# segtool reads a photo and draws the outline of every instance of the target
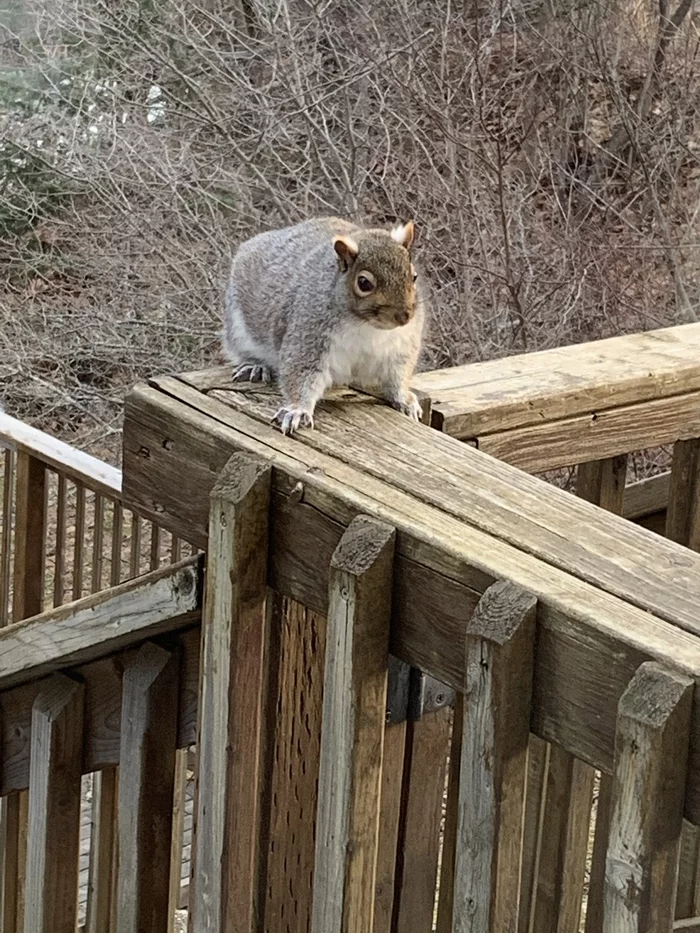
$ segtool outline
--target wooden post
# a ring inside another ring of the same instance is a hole
[[[611,821],[605,880],[604,933],[647,933],[670,930],[673,923],[678,857],[684,801],[691,712],[694,684],[690,678],[666,669],[654,662],[646,662],[638,669],[619,703],[615,747]]]
[[[453,933],[478,933],[516,930],[518,919],[523,813],[531,705],[536,604],[536,598],[509,582],[494,583],[481,598],[469,627],[466,642],[465,695],[463,718],[453,906]]]
[[[32,709],[27,873],[24,933],[75,933],[77,914],[77,892],[79,868],[80,802],[81,790],[84,686],[62,675],[53,675],[37,698]]]
[[[326,649],[312,917],[312,933],[352,933],[358,929],[372,933],[379,830],[381,773],[386,707],[388,651],[395,529],[360,515],[349,525],[336,549],[330,567]]]
[[[119,864],[117,886],[117,933],[167,933],[170,852],[178,706],[178,657],[153,643],[146,643],[130,660],[123,674],[119,795]]]
[[[542,788],[529,782],[527,808],[536,807],[539,813],[537,838],[528,832],[523,860],[523,883],[535,884],[534,893],[524,894],[522,903],[531,902],[527,917],[521,910],[520,933],[537,933],[541,930],[563,933],[578,931],[588,856],[589,833],[595,776],[594,769],[575,758],[560,746],[550,746],[546,751],[546,766],[541,775]],[[578,464],[576,490],[577,496],[615,514],[622,514],[627,464],[626,455]],[[588,898],[587,933],[600,933],[595,924],[602,922],[602,884],[608,829],[603,805],[600,820],[597,824]],[[604,805],[609,789],[609,778],[602,776],[599,791]],[[534,814],[527,813],[526,823],[530,828],[534,823]]]
[[[671,478],[666,517],[665,536],[678,543],[697,551],[700,550],[700,440],[695,438],[678,442],[674,445]],[[676,918],[688,918],[700,912],[700,828],[687,822],[683,827],[679,871],[679,881],[676,905]]]
[[[114,867],[117,856],[117,817],[118,795],[118,773],[116,768],[108,768],[93,775],[93,800],[91,818],[90,858],[85,933],[111,933],[115,908]]]
[[[17,622],[41,612],[43,600],[44,568],[44,541],[46,517],[46,472],[44,464],[21,450],[16,457],[16,495],[12,619]],[[5,836],[3,891],[3,933],[19,933],[24,927],[24,893],[27,844],[27,792],[19,792],[3,801],[3,821],[6,827]]]
[[[218,480],[211,495],[207,583],[203,619],[203,644],[198,735],[198,774],[195,851],[196,874],[190,898],[193,933],[252,933],[258,926],[264,906],[261,880],[265,857],[259,823],[262,786],[269,778],[269,765],[262,756],[265,678],[267,553],[271,468],[263,461],[244,455],[233,455]]]

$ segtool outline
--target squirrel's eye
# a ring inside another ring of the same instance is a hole
[[[369,293],[373,290],[374,286],[370,280],[364,276],[360,275],[357,279],[357,286],[360,291],[364,293]]]

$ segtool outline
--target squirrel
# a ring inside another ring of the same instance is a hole
[[[234,366],[234,381],[267,382],[278,379],[284,402],[273,418],[284,434],[293,434],[300,426],[313,428],[315,407],[328,387],[354,382],[365,388],[375,387],[390,406],[418,421],[422,415],[418,400],[408,385],[418,360],[424,323],[424,310],[420,286],[410,255],[415,232],[413,221],[388,229],[363,228],[338,217],[315,218],[281,229],[261,233],[240,244],[233,258],[225,299],[224,322],[224,351]]]

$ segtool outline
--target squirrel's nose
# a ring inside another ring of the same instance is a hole
[[[406,324],[410,319],[410,312],[404,309],[396,311],[394,316],[396,321],[397,325],[402,326]]]

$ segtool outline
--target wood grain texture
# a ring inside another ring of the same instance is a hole
[[[692,676],[700,669],[697,640],[654,615],[697,629],[693,590],[699,580],[693,555],[586,504],[521,474],[446,437],[409,423],[409,419],[395,419],[380,406],[335,406],[333,419],[325,413],[315,430],[301,440],[288,439],[261,422],[269,407],[250,417],[175,380],[162,380],[170,395],[156,388],[138,388],[128,398],[125,428],[126,495],[146,513],[184,537],[205,545],[209,491],[232,450],[241,449],[267,457],[274,465],[270,584],[322,613],[327,608],[327,563],[343,532],[356,513],[365,513],[397,526],[396,589],[392,622],[391,653],[459,689],[463,683],[463,648],[466,623],[481,593],[496,579],[507,578],[530,589],[538,598],[538,646],[532,728],[541,737],[561,744],[584,761],[609,772],[612,766],[615,712],[621,694],[640,662],[653,658],[682,666]],[[593,585],[506,541],[529,546],[535,514],[538,522],[551,521],[549,535],[564,528],[555,541],[559,562],[568,534],[586,527],[577,550],[578,573],[592,558],[587,552],[588,528],[595,523],[598,535],[616,522],[614,535],[605,533],[605,564],[638,605],[620,599]],[[425,472],[438,458],[450,474],[455,457],[461,465],[447,488],[433,490],[431,503],[425,502]],[[500,512],[492,494],[494,470],[514,493],[526,515]],[[686,815],[700,815],[700,785],[691,766]],[[387,469],[383,445],[391,439],[396,446],[395,468]],[[410,486],[422,489],[410,495],[406,467],[420,459]],[[652,610],[648,583],[660,573]],[[331,443],[337,457],[309,446]],[[344,460],[355,459],[361,433],[365,446],[352,466]],[[334,424],[345,442],[335,442]],[[383,471],[392,484],[376,478]],[[443,507],[432,503],[449,496]],[[700,742],[693,737],[692,756]],[[491,522],[499,514],[499,530]],[[426,615],[434,621],[426,631]],[[548,510],[554,501],[556,518]],[[370,449],[375,463],[367,464]],[[471,470],[463,471],[466,456]]]
[[[444,707],[407,723],[407,734],[402,809],[397,854],[394,933],[408,933],[416,929],[431,929],[433,920],[440,849],[440,830],[453,714],[449,707]]]
[[[89,889],[86,914],[85,933],[112,933],[114,926],[115,903],[116,899],[115,883],[115,864],[118,856],[117,843],[118,775],[116,768],[112,767],[93,774],[93,805],[91,819],[91,838],[89,874]]]
[[[451,933],[453,918],[454,881],[459,800],[462,730],[461,726],[464,716],[464,694],[458,692],[455,699],[453,725],[451,738],[447,794],[445,805],[445,814],[442,855],[439,878],[438,907],[436,933]]]
[[[79,856],[81,775],[81,760],[84,714],[84,685],[62,675],[56,675],[46,682],[33,707],[26,889],[24,933],[74,933],[77,919],[77,900]]]
[[[453,933],[481,933],[485,930],[517,930],[524,804],[532,686],[536,598],[510,583],[495,583],[482,597],[467,635],[465,698],[462,734],[453,906]]]
[[[33,680],[61,667],[84,663],[101,656],[112,654],[137,641],[184,627],[198,620],[203,582],[203,561],[195,556],[173,567],[167,567],[123,584],[51,610],[0,631],[0,689],[11,687],[28,680]]]
[[[167,933],[168,920],[169,868],[171,844],[174,776],[177,730],[178,656],[149,641],[134,655],[124,673],[123,682],[119,796],[119,863],[117,885],[117,933]]]
[[[602,933],[603,928],[606,861],[610,830],[612,795],[612,781],[611,776],[605,773],[600,773],[596,811],[595,835],[591,861],[586,914],[586,933]]]
[[[401,797],[406,741],[407,722],[387,723],[384,740],[381,793],[381,810],[377,862],[373,933],[391,933],[391,929],[394,906],[398,836],[401,810]]]
[[[344,533],[331,561],[327,624],[313,898],[311,933],[351,933],[356,930],[373,930],[379,831],[381,778],[386,707],[389,632],[395,529],[359,515]]]
[[[206,596],[203,623],[203,650],[201,692],[198,732],[199,773],[197,795],[196,873],[193,879],[192,924],[193,933],[215,933],[222,929],[253,930],[263,911],[261,873],[264,863],[260,825],[260,802],[263,783],[268,780],[270,764],[261,758],[266,637],[266,599],[270,467],[258,459],[234,454],[212,491]]]
[[[317,803],[322,711],[322,695],[326,634],[326,619],[295,601],[274,594],[270,632],[277,640],[274,651],[279,661],[276,672],[271,670],[270,695],[274,705],[268,712],[267,735],[272,737],[269,753],[274,763],[271,786],[266,803],[270,814],[267,869],[267,899],[265,907],[264,933],[308,933],[311,921],[314,868],[314,844]]]
[[[620,701],[616,738],[610,833],[606,865],[603,933],[639,933],[655,930],[667,930],[672,927],[677,876],[678,852],[681,831],[689,729],[694,684],[689,678],[653,663],[641,665]]]
[[[533,425],[523,428],[480,436],[477,443],[481,451],[528,472],[541,472],[581,462],[591,458],[602,459],[637,450],[694,437],[700,434],[700,392],[691,393],[653,400],[642,403],[592,413],[573,418]]]
[[[700,329],[696,324],[630,335],[419,374],[414,379],[414,386],[433,396],[433,424],[441,430],[458,437],[474,437],[484,433],[524,426],[666,397],[700,389]]]
[[[528,749],[528,763],[523,833],[523,844],[518,929],[519,933],[530,933],[534,919],[535,898],[544,828],[544,808],[546,793],[549,745],[535,735],[531,734]]]

